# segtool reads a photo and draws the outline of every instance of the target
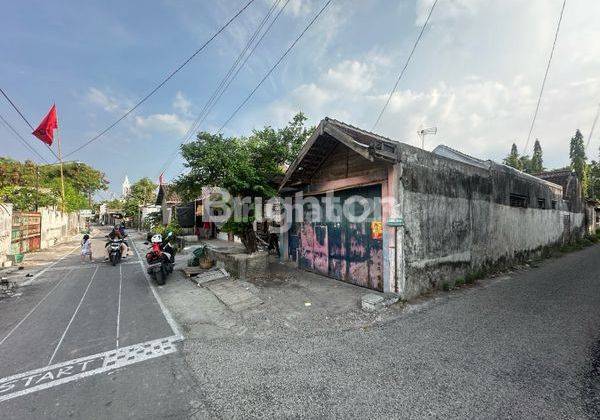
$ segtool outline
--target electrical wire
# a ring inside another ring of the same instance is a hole
[[[2,88],[0,88],[0,92],[24,121],[30,128],[33,132],[35,129],[32,125],[23,114],[21,111],[15,104]],[[54,156],[57,160],[59,160],[58,156],[51,148],[48,144],[44,143],[48,149]]]
[[[426,28],[434,9],[437,4],[438,0],[435,0],[423,25],[419,34],[405,63],[394,85],[392,90],[389,95],[375,122],[372,127],[371,131],[375,130],[381,119],[391,100],[391,99],[397,88],[399,83],[403,76],[419,43]]]
[[[593,121],[593,123],[590,131],[585,149],[588,150],[594,131],[599,117],[600,115],[600,104],[599,104],[597,112]]]
[[[221,80],[219,84],[203,107],[198,117],[190,127],[183,138],[162,168],[160,173],[164,173],[168,169],[175,159],[178,151],[181,145],[185,144],[194,137],[194,133],[205,120],[212,111],[222,96],[236,77],[270,30],[290,1],[286,1],[269,24],[266,29],[239,66],[238,65],[272,13],[275,7],[277,7],[281,0],[276,0],[269,11],[265,16],[232,65],[227,73]]]
[[[47,159],[46,159],[26,141],[14,128],[0,113],[0,119],[7,129],[8,130],[12,132],[18,140],[32,152],[36,155],[43,161],[46,163],[49,163]]]
[[[531,124],[523,152],[525,154],[526,154],[531,137],[534,126],[538,113],[541,101],[542,96],[552,60],[555,49],[564,12],[567,0],[564,0],[562,6],[555,34],[554,40],[551,51],[546,68],[540,91],[535,111],[532,120]]]
[[[219,134],[237,114],[272,73],[285,58],[314,23],[330,4],[333,0],[328,0],[324,5],[287,49],[259,82],[256,86],[238,106],[229,117],[221,126],[218,131]]]
[[[263,18],[254,32],[226,74],[221,80],[219,84],[201,111],[199,116],[187,132],[184,139],[188,139],[188,137],[193,136],[193,131],[201,124],[211,111],[213,106],[228,87],[227,81],[231,82],[237,74],[231,76],[238,66],[238,65],[266,23],[281,0],[276,0]],[[253,51],[253,49],[246,59],[247,60]]]
[[[132,107],[116,120],[99,133],[84,143],[64,155],[65,158],[79,151],[101,137],[127,117],[135,110],[158,91],[163,86],[201,52],[220,34],[244,11],[256,0],[250,0],[232,17],[222,26],[189,57],[175,69],[164,78],[161,82],[142,98]]]

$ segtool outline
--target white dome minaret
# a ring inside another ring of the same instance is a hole
[[[129,195],[131,191],[131,186],[129,181],[127,175],[126,175],[122,185],[122,196],[125,197]]]

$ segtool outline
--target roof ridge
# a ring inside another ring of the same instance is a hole
[[[391,142],[396,143],[401,143],[400,141],[392,139],[376,133],[366,130],[345,122],[329,117],[325,117],[325,120],[334,123],[345,126],[349,128],[363,133],[369,135],[380,138],[380,139]]]

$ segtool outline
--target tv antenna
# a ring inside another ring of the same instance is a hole
[[[428,135],[433,135],[437,134],[437,127],[425,128],[424,129],[422,125],[421,127],[417,132],[417,133],[421,140],[421,148],[424,149],[425,136]]]

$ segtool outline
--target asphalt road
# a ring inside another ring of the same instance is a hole
[[[372,328],[337,330],[321,333],[294,334],[288,330],[258,338],[251,334],[218,339],[188,338],[184,343],[188,362],[195,372],[210,414],[226,418],[271,417],[338,418],[600,418],[600,244],[556,259],[544,261],[539,268],[509,274],[509,278],[486,280],[476,287],[441,294],[421,305],[411,306],[400,315]]]
[[[482,281],[478,286],[440,294],[368,328],[317,329],[307,324],[300,334],[284,330],[255,335],[252,331],[206,336],[199,323],[183,324],[187,337],[184,341],[148,282],[136,256],[117,268],[106,264],[82,265],[75,254],[62,259],[24,288],[21,296],[0,300],[0,418],[247,418],[251,417],[354,418],[426,418],[600,418],[600,245],[553,260],[544,261],[539,268],[513,273],[505,278]],[[191,284],[173,281],[158,292],[183,290]]]
[[[2,418],[20,419],[43,418],[185,418],[203,409],[196,402],[197,388],[181,353],[181,336],[176,325],[159,302],[136,253],[115,268],[107,263],[80,263],[77,250],[46,269],[29,285],[22,288],[20,296],[0,300],[0,412]]]

